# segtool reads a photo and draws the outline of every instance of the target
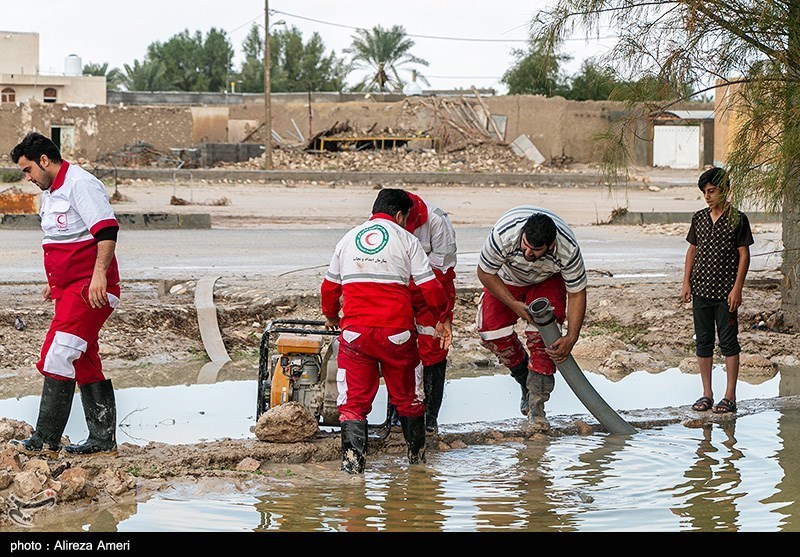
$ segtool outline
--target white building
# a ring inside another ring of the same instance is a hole
[[[18,32],[0,31],[0,104],[13,103],[20,104],[34,99],[42,103],[68,103],[101,105],[106,103],[106,78],[102,76],[83,76],[81,59],[77,55],[71,54],[65,58],[65,72],[60,75],[44,75],[39,73],[39,34]]]

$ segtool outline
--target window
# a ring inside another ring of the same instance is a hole
[[[57,92],[55,88],[49,88],[44,89],[43,100],[46,103],[55,103],[57,99]]]
[[[4,88],[0,93],[0,103],[11,103],[15,102],[15,90],[12,88]]]

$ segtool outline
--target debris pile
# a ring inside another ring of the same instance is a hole
[[[272,152],[272,168],[278,170],[401,172],[521,173],[546,173],[570,171],[568,168],[537,165],[532,161],[519,156],[505,145],[489,144],[465,146],[457,151],[439,153],[432,149],[422,149],[400,148],[380,150],[350,150],[334,152],[309,152],[300,148],[284,147],[275,147]],[[263,168],[263,157],[254,157],[245,162],[237,163],[218,163],[217,168],[258,170]]]

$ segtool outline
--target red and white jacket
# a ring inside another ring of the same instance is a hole
[[[97,242],[93,236],[107,227],[119,227],[103,183],[81,167],[63,161],[56,177],[50,187],[42,193],[40,212],[43,237],[44,266],[50,288],[63,288],[77,281],[91,280],[97,256]],[[119,284],[119,272],[115,255],[107,271],[107,284],[111,286]]]
[[[337,245],[321,288],[321,300],[322,312],[327,318],[336,318],[341,310],[343,314],[339,324],[342,330],[351,325],[397,328],[415,330],[414,314],[409,284],[411,280],[420,288],[433,314],[441,318],[445,317],[448,304],[444,290],[436,278],[420,242],[410,233],[398,225],[390,215],[377,212],[367,221],[348,232]]]
[[[455,269],[457,262],[457,254],[456,233],[447,213],[434,204],[423,199],[417,195],[409,192],[413,205],[409,212],[406,224],[406,229],[419,239],[428,258],[435,275],[446,291],[454,293]],[[455,299],[448,300],[448,315],[452,320],[452,313]]]

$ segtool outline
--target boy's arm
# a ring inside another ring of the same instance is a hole
[[[690,243],[685,258],[684,274],[680,298],[682,301],[687,303],[691,301],[691,290],[690,279],[695,259],[696,247],[695,245]]]
[[[741,246],[738,248],[739,256],[736,279],[733,287],[727,298],[729,309],[731,313],[735,312],[741,305],[742,301],[742,290],[749,267],[750,259],[749,246]]]

